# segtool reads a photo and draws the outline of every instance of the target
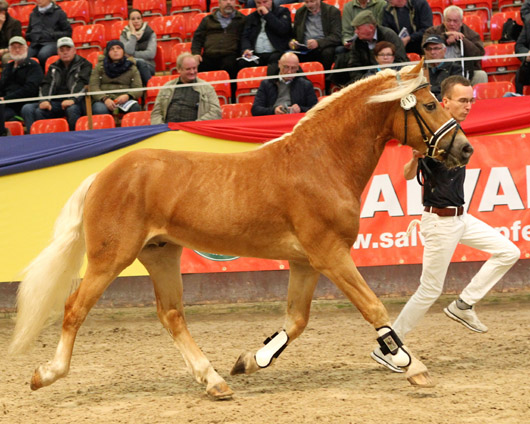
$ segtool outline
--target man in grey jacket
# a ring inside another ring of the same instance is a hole
[[[151,124],[159,124],[173,122],[181,122],[203,120],[210,120],[221,119],[221,110],[218,97],[213,87],[202,80],[197,78],[198,68],[197,60],[191,53],[183,53],[177,59],[177,68],[179,75],[177,79],[170,81],[164,85],[157,96],[154,107],[151,113]],[[187,85],[193,83],[204,83],[199,85]],[[183,87],[179,87],[179,85],[186,85]]]

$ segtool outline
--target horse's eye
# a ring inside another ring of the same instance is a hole
[[[432,103],[428,103],[424,105],[428,112],[429,111],[434,111],[436,108],[436,103],[434,102],[430,102]]]

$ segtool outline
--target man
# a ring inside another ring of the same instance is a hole
[[[521,62],[521,66],[517,72],[516,79],[516,90],[518,94],[523,94],[523,89],[525,85],[530,85],[530,21],[526,21],[520,34],[516,41],[515,48],[515,53],[519,54],[524,52],[528,56],[518,57]],[[526,2],[523,6],[528,4]]]
[[[59,59],[51,64],[40,86],[40,96],[44,98],[54,95],[65,95],[83,92],[89,83],[92,65],[88,60],[76,54],[76,50],[73,40],[68,37],[58,39],[57,46]],[[28,131],[35,120],[39,120],[66,117],[70,131],[75,131],[76,121],[85,113],[84,97],[67,97],[59,99],[45,99],[37,103],[31,103],[24,105],[21,112]]]
[[[0,100],[24,99],[38,96],[39,85],[43,78],[43,73],[39,64],[28,57],[28,49],[26,41],[21,36],[15,36],[10,39],[9,44],[9,53],[13,60],[6,65],[1,73],[0,82]],[[5,125],[5,121],[13,120],[19,114],[21,109],[25,102],[18,102],[0,105],[0,135],[6,135]]]
[[[433,35],[437,35],[443,38],[447,47],[446,58],[456,58],[482,56],[485,54],[484,46],[479,34],[463,23],[463,10],[457,6],[452,5],[444,9],[443,21],[441,25],[431,27],[425,31],[423,38],[423,42],[429,37]],[[481,70],[480,60],[476,61],[466,61],[463,65],[466,77],[471,80],[472,84],[487,82],[487,73]]]
[[[299,60],[296,54],[287,52],[281,57],[279,63],[279,79],[266,79],[261,82],[251,110],[253,116],[306,112],[318,102],[312,83],[303,76],[281,76],[288,74],[294,74],[298,72],[299,68]]]
[[[20,21],[11,16],[8,11],[9,3],[5,0],[0,0],[0,57],[2,66],[5,66],[11,59],[8,50],[8,44],[10,39],[15,36],[22,36],[22,30]]]
[[[342,28],[340,10],[334,6],[321,2],[321,0],[304,0],[304,6],[297,10],[294,20],[294,37],[296,38],[289,43],[289,48],[300,52],[300,61],[304,62],[315,61],[321,62],[325,69],[330,69],[334,61],[336,47],[341,45],[341,34]]]
[[[384,12],[382,25],[392,29],[398,34],[402,34],[400,37],[406,49],[406,53],[413,53],[422,54],[422,40],[425,30],[433,26],[433,17],[431,8],[426,0],[389,0]]]
[[[442,100],[441,89],[441,85],[444,80],[450,76],[455,75],[462,75],[462,68],[458,62],[444,62],[443,60],[446,56],[446,47],[444,41],[440,36],[432,35],[425,40],[422,46],[425,52],[425,57],[426,61],[436,60],[436,62],[427,63],[428,73],[428,78],[431,85],[431,91],[440,102]]]
[[[520,255],[519,249],[498,231],[464,211],[464,189],[465,167],[447,169],[440,161],[423,157],[418,151],[413,151],[413,158],[404,166],[404,177],[409,180],[415,178],[419,169],[424,181],[423,202],[425,208],[421,222],[421,230],[424,240],[423,269],[419,288],[406,304],[392,327],[402,340],[418,323],[442,292],[445,276],[456,246],[461,243],[487,252],[491,255],[457,299],[444,309],[446,315],[471,330],[482,334],[489,329],[478,319],[474,307],[516,262]],[[461,123],[467,116],[474,101],[471,83],[461,76],[451,76],[442,83],[443,105],[454,119]],[[371,354],[373,359],[395,372],[404,372],[392,362],[391,355],[384,356],[378,347]]]
[[[221,109],[217,95],[213,87],[197,77],[198,67],[196,56],[189,53],[182,53],[177,59],[177,68],[179,77],[166,83],[157,96],[154,107],[151,113],[151,124],[159,124],[171,122],[178,122],[221,119]],[[203,83],[198,85],[183,87],[178,87],[180,84]]]
[[[31,44],[27,54],[31,57],[37,57],[40,62],[43,69],[44,69],[46,61],[50,56],[57,54],[57,41],[59,38],[72,36],[72,29],[65,12],[60,7],[50,0],[36,0],[37,5],[31,13],[28,27],[26,31],[26,38]]]
[[[395,32],[388,28],[378,25],[371,11],[365,10],[356,16],[352,22],[357,38],[353,43],[348,64],[348,67],[360,67],[374,65],[378,64],[373,51],[377,42],[383,41],[387,41],[393,44],[396,48],[394,62],[400,63],[408,61],[403,43]],[[350,72],[350,82],[356,81],[364,77],[368,71],[365,70],[355,70]]]
[[[342,40],[345,48],[350,49],[355,32],[355,30],[351,24],[354,18],[363,10],[370,10],[375,18],[378,25],[381,25],[383,20],[384,10],[387,5],[386,0],[352,0],[345,4],[342,13]]]
[[[257,7],[256,11],[247,16],[241,40],[242,57],[246,59],[239,59],[239,68],[254,66],[268,66],[268,75],[275,75],[278,71],[278,61],[284,51],[288,50],[288,45],[291,38],[291,15],[289,9],[279,6],[275,6],[272,0],[256,0]],[[258,59],[251,61],[244,60],[256,56]]]
[[[199,71],[226,70],[229,74],[231,79],[236,79],[238,70],[237,61],[241,51],[240,45],[241,37],[245,23],[245,16],[235,9],[236,0],[219,0],[219,8],[203,18],[193,36],[191,47],[191,52],[195,55],[199,65]]]

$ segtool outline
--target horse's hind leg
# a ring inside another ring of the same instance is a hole
[[[180,258],[182,247],[167,243],[159,243],[149,245],[143,249],[139,256],[139,260],[144,264],[153,281],[157,304],[158,317],[173,339],[181,354],[190,372],[198,382],[206,384],[206,390],[208,395],[215,399],[226,399],[231,397],[233,393],[221,376],[216,372],[207,358],[197,345],[188,330],[185,319],[182,300],[182,294],[183,290],[180,269]]]
[[[268,367],[279,355],[285,348],[290,343],[303,332],[308,322],[312,298],[320,273],[316,271],[308,264],[303,264],[290,262],[290,269],[287,302],[287,312],[284,324],[283,330],[273,336],[265,341],[265,346],[255,353],[249,352],[242,353],[236,362],[231,372],[232,375],[239,374],[249,374],[257,371],[262,368]]]
[[[53,360],[44,365],[39,366],[35,371],[31,380],[31,389],[35,390],[51,384],[58,379],[67,375],[69,368],[75,340],[78,331],[85,319],[88,313],[108,286],[118,275],[119,271],[113,272],[105,271],[99,272],[89,265],[84,277],[78,289],[67,299],[66,303],[61,336]],[[102,269],[106,267],[99,267]]]

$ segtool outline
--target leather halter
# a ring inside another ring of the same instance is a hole
[[[445,135],[453,129],[455,130],[450,143],[446,151],[442,151],[442,156],[447,157],[454,143],[458,130],[462,130],[459,124],[454,118],[450,119],[441,126],[437,130],[433,132],[416,108],[417,101],[413,93],[430,85],[426,83],[419,85],[419,86],[401,100],[401,106],[404,111],[404,140],[403,144],[407,145],[407,111],[412,110],[417,123],[422,135],[423,140],[426,144],[428,148],[426,156],[433,157],[438,151],[438,143]],[[430,134],[430,138],[426,131],[427,129]]]

